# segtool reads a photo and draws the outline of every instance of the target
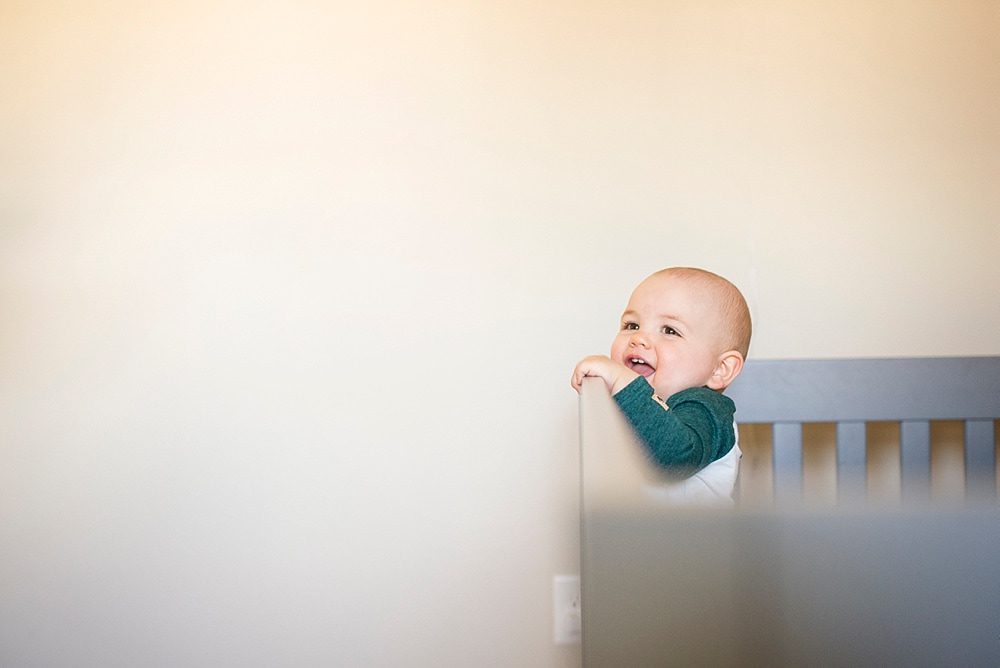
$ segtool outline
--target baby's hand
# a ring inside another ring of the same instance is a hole
[[[638,374],[619,363],[612,360],[608,356],[598,355],[586,357],[576,365],[571,380],[572,387],[579,393],[584,377],[600,377],[605,383],[612,395],[617,393],[636,378]]]

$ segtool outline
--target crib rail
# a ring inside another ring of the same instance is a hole
[[[665,474],[651,461],[634,435],[625,418],[618,409],[603,381],[598,378],[585,378],[581,389],[580,398],[581,482],[582,512],[586,515],[594,508],[635,508],[649,505],[649,496],[642,491],[644,487],[661,483]]]
[[[1000,357],[764,361],[751,362],[727,393],[736,401],[743,453],[738,496],[742,505],[803,504],[820,506],[867,504],[900,505],[930,504],[997,504],[1000,476]]]

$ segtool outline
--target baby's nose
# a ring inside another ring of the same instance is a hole
[[[644,334],[643,334],[637,329],[632,335],[630,339],[630,345],[635,346],[648,347],[648,343]]]

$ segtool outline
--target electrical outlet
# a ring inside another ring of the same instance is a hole
[[[554,642],[559,645],[572,645],[581,643],[582,627],[582,615],[580,579],[578,575],[556,575],[553,580],[554,604]]]

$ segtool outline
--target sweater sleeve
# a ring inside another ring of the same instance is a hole
[[[735,407],[731,399],[706,387],[690,388],[674,394],[664,402],[654,395],[654,390],[644,378],[639,377],[613,396],[652,458],[660,466],[683,477],[688,477],[729,452],[735,443],[733,423]]]

